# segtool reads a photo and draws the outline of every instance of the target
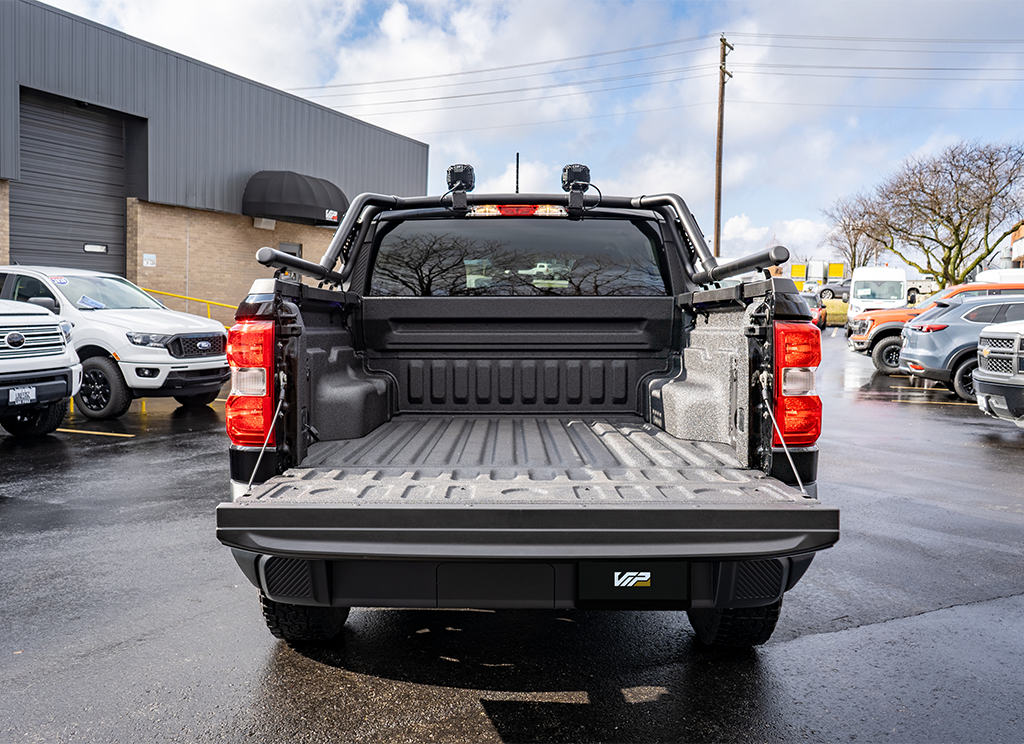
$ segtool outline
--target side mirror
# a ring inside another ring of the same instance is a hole
[[[848,303],[849,301],[850,296],[848,292],[842,294],[842,300],[844,303]]]
[[[29,298],[28,303],[46,308],[52,312],[56,312],[56,303],[52,297],[38,297]]]

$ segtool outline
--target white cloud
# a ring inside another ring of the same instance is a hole
[[[769,227],[753,227],[750,218],[745,214],[740,214],[729,218],[722,227],[722,238],[729,241],[740,240],[747,242],[755,242],[763,240],[768,233]]]
[[[758,249],[774,235],[797,252],[816,252],[822,208],[838,197],[870,188],[895,169],[908,154],[928,154],[956,140],[1018,138],[1024,86],[983,70],[931,74],[919,67],[1014,67],[1017,56],[991,53],[992,45],[956,46],[957,54],[936,54],[950,45],[887,42],[882,38],[991,39],[991,28],[1014,28],[1024,23],[1024,3],[943,3],[940,14],[930,4],[900,0],[884,3],[829,1],[684,3],[596,0],[581,6],[578,0],[515,1],[497,0],[380,0],[48,0],[53,4],[224,69],[279,87],[330,85],[345,86],[304,92],[313,100],[429,143],[431,150],[429,191],[443,191],[445,167],[454,162],[472,162],[482,188],[514,189],[514,153],[522,154],[522,190],[557,191],[563,163],[586,162],[605,194],[680,193],[710,235],[713,207],[718,51],[717,31],[724,28],[734,48],[726,62],[734,76],[726,87],[723,203],[724,213],[749,220],[744,229],[723,239],[723,252]],[[694,41],[609,55],[615,50],[699,37]],[[544,66],[530,63],[571,57],[580,58]],[[962,106],[989,108],[981,111],[951,111]],[[860,65],[894,70],[843,69]],[[742,236],[768,230],[753,241]]]

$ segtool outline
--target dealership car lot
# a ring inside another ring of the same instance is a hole
[[[827,420],[821,442],[819,494],[842,509],[842,537],[787,598],[786,612],[772,641],[749,654],[720,658],[696,648],[683,613],[405,610],[354,609],[341,643],[323,648],[291,648],[266,634],[250,587],[214,536],[213,508],[229,495],[222,403],[191,411],[166,400],[137,401],[123,418],[103,423],[71,414],[57,434],[35,444],[0,438],[0,561],[0,617],[6,630],[0,650],[0,740],[6,741],[679,741],[1019,741],[1024,649],[1019,618],[1024,615],[1024,430],[985,415],[944,388],[876,373],[869,358],[847,351],[842,333],[828,329],[818,383]]]

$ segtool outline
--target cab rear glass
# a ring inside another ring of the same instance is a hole
[[[571,220],[560,218],[491,217],[462,219],[419,219],[381,223],[369,294],[377,296],[661,296],[668,294],[658,229],[647,220],[607,219]]]

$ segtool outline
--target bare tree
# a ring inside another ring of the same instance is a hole
[[[862,196],[838,198],[830,207],[822,210],[832,227],[820,244],[832,249],[837,257],[842,259],[851,269],[866,265],[877,260],[880,253],[886,248],[870,235],[869,215],[866,208],[866,199]]]
[[[1024,147],[1019,143],[999,145],[962,142],[948,147],[936,156],[910,158],[863,203],[870,237],[924,274],[933,276],[941,287],[964,282],[1024,221]]]

